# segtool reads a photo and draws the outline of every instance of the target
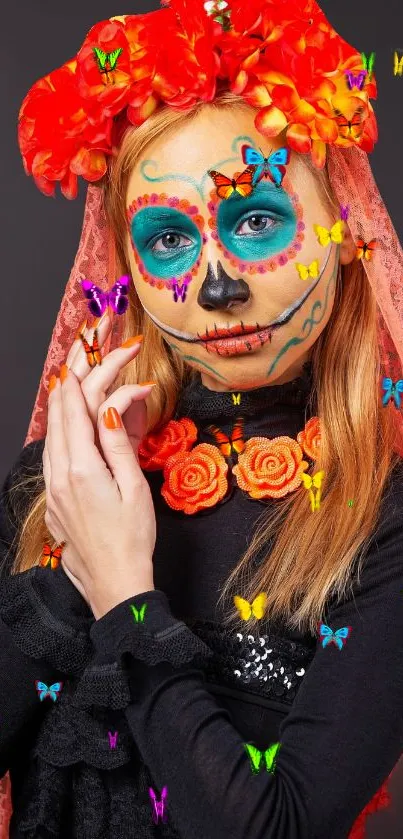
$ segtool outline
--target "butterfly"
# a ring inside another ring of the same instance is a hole
[[[323,623],[318,624],[320,638],[322,641],[322,647],[324,648],[333,642],[337,646],[339,650],[342,650],[350,634],[352,629],[350,626],[342,627],[334,632],[330,627]]]
[[[104,52],[103,50],[97,47],[93,47],[93,50],[100,74],[106,74],[107,82],[109,82],[109,73],[116,70],[117,61],[120,55],[123,51],[123,48],[118,48],[109,53]]]
[[[385,391],[382,401],[383,406],[386,406],[391,398],[393,398],[395,402],[396,407],[400,410],[401,404],[400,394],[403,394],[403,379],[400,379],[395,382],[389,377],[384,377],[382,380],[382,387]]]
[[[204,8],[207,13],[207,15],[212,17],[216,22],[221,24],[223,28],[228,29],[230,25],[230,18],[231,12],[228,8],[228,3],[224,0],[208,0],[204,4]]]
[[[397,75],[402,76],[403,74],[403,55],[399,57],[397,51],[395,51],[394,54],[394,75],[397,76]]]
[[[262,592],[255,598],[251,604],[246,600],[239,596],[235,595],[234,598],[234,603],[239,612],[240,616],[243,620],[248,620],[252,614],[258,619],[261,619],[264,615],[267,602],[267,597],[266,593]]]
[[[111,731],[108,731],[109,743],[111,748],[116,748],[117,739],[118,735],[118,731],[115,731],[114,735],[113,736]]]
[[[39,562],[40,567],[45,567],[49,565],[53,571],[59,566],[62,554],[62,552],[65,542],[63,542],[52,550],[47,542],[43,545],[42,557]]]
[[[363,65],[365,69],[368,72],[368,76],[371,77],[375,61],[375,52],[371,52],[368,56],[363,52],[362,51],[361,56]]]
[[[40,681],[36,680],[35,682],[35,686],[38,692],[39,698],[42,702],[48,695],[56,703],[58,693],[62,690],[63,682],[57,682],[48,687],[46,684]]]
[[[89,365],[92,368],[96,366],[96,364],[101,364],[102,360],[98,340],[98,330],[94,329],[93,343],[94,344],[90,345],[82,334],[80,334],[80,338],[83,343]]]
[[[81,283],[85,296],[89,302],[88,307],[91,313],[96,317],[100,317],[104,312],[108,305],[111,307],[116,314],[123,314],[127,310],[129,301],[128,296],[128,288],[130,281],[130,276],[124,275],[117,280],[110,290],[105,292],[99,287],[87,279],[81,280]]]
[[[254,167],[249,166],[236,178],[229,178],[215,170],[210,170],[208,173],[213,180],[217,189],[217,193],[220,198],[227,199],[234,195],[238,194],[242,197],[247,197],[252,193],[254,185],[253,183]]]
[[[341,220],[346,221],[347,221],[349,214],[349,205],[340,205],[340,212]]]
[[[166,786],[164,786],[161,791],[161,797],[160,801],[157,801],[156,795],[154,790],[150,786],[149,790],[149,794],[152,804],[153,811],[152,813],[152,817],[155,824],[158,824],[160,816],[162,822],[165,823],[167,822],[167,815],[165,811],[165,805],[167,801],[168,794],[168,790]]]
[[[248,165],[254,165],[255,169],[253,180],[255,186],[262,178],[270,178],[280,188],[286,171],[285,167],[288,163],[290,158],[290,150],[285,147],[279,149],[268,156],[264,157],[263,153],[244,143],[241,148],[243,162]]]
[[[131,603],[130,607],[133,613],[136,622],[144,622],[144,618],[148,603],[147,605],[146,603],[142,605],[140,609],[138,609],[133,605]]]
[[[216,425],[211,425],[206,428],[213,436],[216,441],[221,452],[226,457],[230,457],[233,451],[239,454],[245,449],[245,443],[243,439],[244,427],[244,418],[239,418],[234,425],[230,440]]]
[[[335,109],[336,116],[334,118],[339,130],[339,136],[345,139],[349,139],[358,140],[361,136],[363,125],[363,120],[364,106],[362,105],[357,108],[353,115],[352,119],[350,121],[339,109]]]
[[[241,401],[241,395],[239,392],[238,394],[232,393],[233,404],[236,405],[240,405]]]
[[[298,262],[295,265],[301,279],[305,280],[309,277],[317,278],[319,274],[319,260],[315,259],[308,267]]]
[[[179,287],[177,280],[172,280],[172,286],[174,301],[177,302],[180,297],[183,303],[185,301],[187,292],[187,287],[188,283],[184,281],[183,286]]]
[[[276,760],[277,754],[282,744],[278,742],[270,746],[263,752],[251,744],[244,744],[250,758],[252,771],[256,775],[260,770],[261,766],[265,763],[266,769],[270,773],[274,774],[276,766]]]
[[[300,474],[305,488],[309,490],[309,495],[311,503],[311,508],[312,512],[320,508],[320,504],[322,480],[324,476],[325,472],[323,470],[319,470],[315,475],[311,476],[305,473]],[[315,499],[314,493],[311,488],[313,487],[317,490]]]
[[[327,246],[331,240],[337,243],[342,243],[344,236],[344,222],[340,219],[334,223],[330,230],[320,225],[314,224],[313,228],[319,243],[323,246]]]
[[[368,262],[372,258],[372,254],[375,249],[377,240],[373,238],[369,243],[365,243],[363,239],[359,238],[356,243],[357,249],[356,254],[356,258],[359,259],[365,258]]]
[[[364,86],[365,78],[367,74],[367,70],[364,70],[355,75],[350,71],[345,71],[345,75],[349,89],[352,90],[355,86],[360,90],[362,90]]]

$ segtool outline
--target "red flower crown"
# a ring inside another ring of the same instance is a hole
[[[95,183],[105,175],[108,159],[117,148],[128,125],[141,125],[162,102],[177,110],[185,110],[197,102],[214,100],[218,86],[239,94],[258,111],[255,118],[256,129],[267,138],[275,137],[285,129],[287,146],[300,153],[310,153],[318,169],[325,165],[326,143],[341,146],[357,145],[367,152],[372,151],[377,138],[376,118],[369,100],[378,96],[373,72],[365,72],[362,56],[338,35],[314,0],[161,0],[163,7],[153,12],[111,18],[92,27],[76,57],[35,83],[23,101],[19,114],[18,139],[26,173],[33,176],[37,186],[46,195],[54,195],[57,180],[64,196],[72,200],[77,196],[78,176]]]

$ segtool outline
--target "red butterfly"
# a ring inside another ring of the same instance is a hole
[[[80,337],[83,343],[84,347],[87,357],[88,362],[91,368],[95,367],[97,364],[101,364],[102,360],[99,346],[98,341],[98,331],[96,328],[94,331],[93,343],[91,346],[80,332]]]
[[[363,126],[363,119],[362,115],[365,107],[361,106],[354,112],[352,119],[348,120],[338,109],[335,109],[336,116],[335,120],[338,127],[340,136],[345,139],[349,139],[358,140],[362,134]]]
[[[209,430],[214,437],[222,454],[226,457],[230,457],[233,450],[234,451],[239,454],[245,449],[245,443],[243,438],[244,430],[244,418],[239,418],[234,425],[230,440],[217,426],[211,425],[205,430]]]
[[[357,248],[356,257],[357,259],[361,259],[372,260],[372,254],[375,249],[377,241],[376,239],[372,239],[369,243],[365,243],[363,239],[359,238],[356,243]]]
[[[254,188],[254,184],[252,182],[255,170],[255,166],[249,166],[236,178],[229,178],[215,170],[210,170],[208,173],[213,180],[217,188],[217,193],[220,198],[227,199],[237,193],[243,197],[249,196],[252,192]]]
[[[50,564],[52,570],[56,569],[59,566],[62,554],[62,552],[65,542],[63,542],[58,546],[52,550],[49,544],[45,543],[43,547],[42,557],[39,563],[41,567],[45,567]]]

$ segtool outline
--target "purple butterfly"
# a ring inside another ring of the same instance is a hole
[[[149,794],[152,804],[153,811],[152,813],[152,817],[155,824],[158,824],[160,816],[163,823],[167,823],[168,818],[165,809],[165,804],[167,800],[168,795],[168,791],[166,786],[164,786],[161,792],[161,800],[157,801],[155,792],[154,792],[153,788],[149,787]]]
[[[114,735],[113,736],[111,731],[108,731],[109,741],[111,749],[112,748],[116,748],[117,739],[118,735],[118,731],[115,731]]]
[[[183,303],[185,301],[187,292],[187,288],[188,282],[185,280],[181,288],[176,280],[172,280],[172,286],[174,301],[177,302],[180,296]]]
[[[349,213],[349,205],[340,205],[340,208],[341,220],[346,221],[347,221]]]
[[[367,72],[368,71],[364,70],[355,75],[350,71],[345,71],[345,75],[347,79],[347,83],[350,90],[356,87],[360,90],[363,88]]]
[[[128,309],[128,288],[131,278],[125,275],[118,279],[109,291],[104,291],[89,280],[81,280],[81,284],[86,298],[90,301],[88,305],[90,312],[96,317],[100,317],[104,312],[109,304],[116,314],[123,314]]]

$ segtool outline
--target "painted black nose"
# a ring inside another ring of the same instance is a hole
[[[234,303],[241,302],[246,302],[250,296],[250,289],[248,285],[242,278],[235,280],[230,277],[224,269],[220,261],[217,261],[217,272],[216,274],[211,263],[208,263],[207,273],[199,292],[197,300],[200,306],[204,309],[209,311],[216,309],[229,309]]]

